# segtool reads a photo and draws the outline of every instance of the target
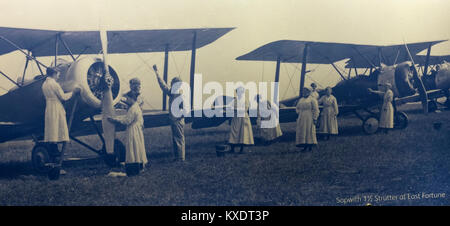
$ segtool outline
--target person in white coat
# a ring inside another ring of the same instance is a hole
[[[310,96],[311,90],[308,88],[303,88],[303,95],[298,102],[296,107],[296,111],[298,115],[296,131],[296,147],[304,147],[303,151],[307,150],[312,150],[312,146],[317,145],[316,130],[316,125],[319,114],[318,102],[315,98]]]
[[[118,123],[122,124],[126,126],[126,153],[125,162],[126,166],[132,164],[139,164],[140,169],[144,169],[148,161],[146,155],[145,142],[143,132],[143,124],[144,122],[141,107],[137,101],[137,97],[127,96],[124,101],[129,107],[126,115],[122,116],[108,118],[108,120],[114,123]]]
[[[53,68],[48,67],[46,71],[47,75],[46,79],[42,85],[42,91],[46,100],[45,115],[44,141],[50,144],[51,153],[57,156],[59,152],[58,148],[58,144],[68,142],[69,140],[69,134],[66,117],[66,112],[62,103],[63,101],[67,101],[80,92],[80,88],[76,87],[73,92],[69,92],[65,93],[57,81],[60,75],[60,72]]]
[[[319,98],[319,93],[317,91],[317,85],[315,83],[311,83],[311,90],[312,88],[310,95],[312,97],[316,99],[317,101]]]
[[[380,128],[387,134],[389,129],[390,131],[394,126],[394,108],[392,103],[393,101],[394,95],[392,90],[392,86],[389,82],[384,84],[379,85],[381,89],[381,90],[377,91],[370,88],[368,90],[373,93],[375,93],[381,96],[383,96],[383,104],[380,113],[379,128]],[[384,87],[384,92],[382,88],[382,87]]]
[[[268,100],[261,100],[260,95],[256,95],[255,99],[258,103],[257,126],[259,135],[267,146],[269,144],[282,135],[282,133],[279,122],[279,108],[272,102]],[[271,114],[267,117],[263,117],[262,114],[263,111]],[[262,123],[263,122],[267,122],[267,127]]]
[[[248,113],[249,105],[248,99],[246,98],[245,91],[244,87],[240,87],[236,89],[236,96],[231,103],[232,106],[234,106],[234,117],[232,118],[230,131],[229,136],[229,143],[231,146],[231,152],[233,153],[236,146],[240,146],[240,153],[244,153],[244,145],[254,145],[254,139],[253,134],[252,127]]]
[[[142,110],[144,103],[144,101],[142,95],[140,95],[141,93],[141,82],[139,78],[131,78],[129,82],[130,91],[124,94],[123,97],[126,98],[129,96],[133,97],[137,97],[137,99],[136,101],[141,108]],[[128,107],[126,104],[119,102],[116,106],[123,109],[127,109]]]
[[[339,112],[338,106],[336,98],[332,95],[332,88],[327,86],[326,91],[326,95],[322,96],[318,101],[319,105],[323,105],[323,108],[320,114],[319,121],[319,125],[318,133],[324,134],[327,140],[329,140],[331,134],[332,135],[337,135],[338,133],[338,129],[337,116]]]

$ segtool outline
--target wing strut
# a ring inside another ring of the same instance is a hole
[[[396,57],[395,57],[393,65],[395,65],[397,62],[398,58],[400,54],[400,46],[397,51]]]
[[[54,63],[54,67],[58,66],[57,65],[57,58],[58,54],[59,40],[58,35],[55,35],[55,48]]]
[[[196,53],[196,49],[197,33],[195,30],[193,34],[193,39],[191,56],[191,60],[190,75],[190,83],[191,95],[190,97],[191,109],[193,109],[194,103],[193,105],[194,91],[194,81],[195,67]]]
[[[26,56],[26,60],[23,73],[21,81],[21,85],[23,85],[25,80],[25,77],[29,62],[29,58],[27,57]]]
[[[72,52],[65,41],[65,40],[62,39],[61,34],[58,34],[58,37],[59,39],[62,43],[64,47],[67,51],[73,60],[74,61],[76,61],[76,59],[73,54]]]
[[[360,55],[364,60],[365,58],[366,62],[370,64],[373,68],[377,68],[377,66],[376,66],[365,56],[355,47],[352,48],[358,53],[356,54]],[[357,62],[353,62],[353,63],[356,67],[356,64],[355,63]]]
[[[41,65],[46,68],[48,67],[42,63],[35,58],[35,57],[30,54],[27,53],[21,48],[11,41],[4,37],[0,35],[0,39],[1,39],[8,43],[12,46],[16,48],[16,49],[20,51],[24,54],[31,59],[32,59],[39,65]]]
[[[338,73],[344,81],[345,80],[346,80],[342,73],[340,72],[333,62],[331,62],[331,61],[327,56],[327,59],[333,67]]]
[[[274,99],[274,103],[278,103],[276,101],[278,97],[278,87],[280,86],[278,86],[280,71],[281,58],[279,57],[278,56],[277,61],[275,75],[275,81],[276,83],[274,92],[273,97],[274,95],[273,101]]]
[[[429,63],[430,56],[432,44],[430,42],[428,49],[427,48],[427,53],[424,67],[423,76],[426,76],[427,74]]]
[[[8,76],[4,73],[1,71],[0,70],[0,74],[1,74],[10,81],[14,84],[19,87],[21,87],[21,85],[20,85]]]
[[[165,49],[164,67],[163,74],[163,79],[166,84],[167,84],[168,76],[168,67],[169,59],[168,61],[169,55],[169,44],[166,44]],[[162,98],[162,109],[163,111],[167,110],[167,96],[165,92],[162,92],[163,97]]]
[[[340,71],[333,62],[333,61],[330,60],[329,57],[328,57],[320,52],[321,51],[314,51],[317,53],[321,56],[328,61],[328,63],[332,65],[335,70],[336,70],[343,80],[346,80],[342,73]]]
[[[300,87],[299,94],[301,98],[303,94],[304,83],[305,81],[306,69],[307,60],[308,50],[308,44],[305,44],[303,51],[302,65],[301,72],[300,83]]]

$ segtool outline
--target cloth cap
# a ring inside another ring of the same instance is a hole
[[[140,84],[141,84],[141,82],[139,78],[132,78],[133,79],[130,79],[129,83],[131,84],[129,85]]]
[[[171,81],[172,84],[177,82],[181,82],[181,79],[178,77],[174,77]]]
[[[58,72],[59,71],[55,68],[49,67],[46,69],[46,74],[50,76]]]

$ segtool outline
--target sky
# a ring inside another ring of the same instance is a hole
[[[415,42],[450,39],[450,1],[446,0],[302,0],[133,0],[126,1],[114,0],[0,0],[0,26],[9,27],[61,30],[97,30],[101,27],[110,30],[194,28],[234,27],[236,28],[216,41],[197,50],[196,73],[202,73],[204,84],[210,81],[224,82],[231,81],[264,81],[269,82],[274,80],[275,62],[236,61],[235,58],[273,41],[286,39],[297,40],[380,45],[401,44],[405,42]],[[146,109],[161,109],[161,91],[157,85],[157,81],[148,65],[156,64],[162,69],[164,57],[162,53],[134,53],[132,54],[114,54],[110,56],[110,64],[118,73],[121,78],[123,92],[128,90],[128,80],[133,77],[139,77],[143,82],[142,86]],[[288,98],[298,94],[301,64],[284,63],[281,67],[280,76],[280,99]],[[306,76],[306,86],[314,81],[319,84],[319,88],[333,85],[340,81],[340,77],[330,65],[309,65],[306,70],[314,70]],[[169,79],[178,75],[185,81],[189,81],[190,61],[190,52],[171,52],[169,58]],[[0,56],[0,70],[15,78],[22,75],[25,61],[23,55],[15,52]],[[436,45],[432,49],[431,55],[450,55],[450,41]],[[0,95],[13,86],[5,78],[0,78]],[[27,76],[38,74],[37,66],[29,68]],[[52,58],[42,59],[45,64],[51,64]],[[343,69],[344,63],[340,62],[337,66]]]

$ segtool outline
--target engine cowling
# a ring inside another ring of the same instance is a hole
[[[383,65],[380,69],[380,73],[378,76],[377,84],[379,85],[389,83],[392,85],[392,90],[394,94],[394,96],[399,96],[399,90],[398,92],[395,76],[395,66],[389,66]]]
[[[81,91],[80,95],[83,102],[92,107],[97,109],[101,108],[101,101],[103,93],[102,91],[105,85],[103,78],[104,72],[104,64],[100,58],[84,57],[76,61],[68,63],[63,61],[56,66],[62,72],[58,81],[65,92],[72,91],[77,86],[81,87]],[[109,66],[110,73],[114,80],[112,87],[113,103],[114,105],[119,101],[120,85],[120,81],[117,74],[113,68]]]
[[[450,89],[450,63],[446,62],[445,62],[441,64],[440,63],[436,76],[435,80],[436,88],[441,89]]]
[[[412,73],[410,69],[411,65],[411,62],[404,62],[394,66],[383,66],[377,82],[378,85],[383,84],[390,83],[392,86],[392,90],[395,96],[402,97],[412,95],[416,93],[412,76]]]

